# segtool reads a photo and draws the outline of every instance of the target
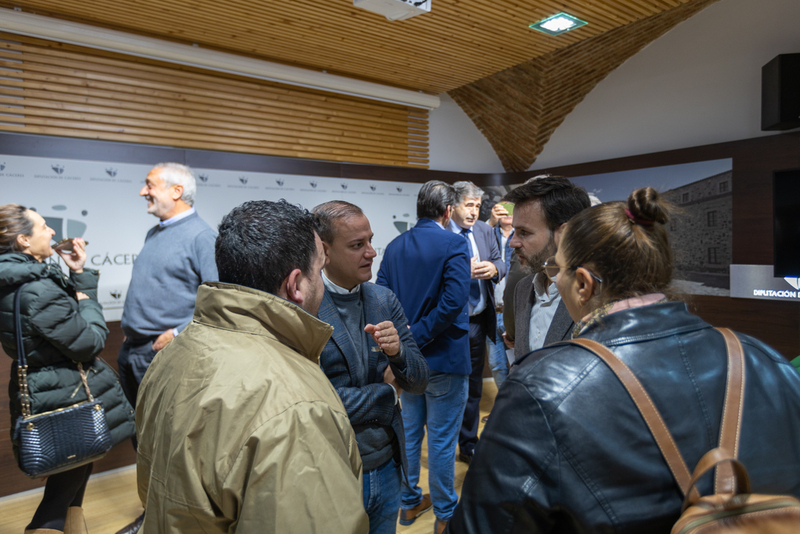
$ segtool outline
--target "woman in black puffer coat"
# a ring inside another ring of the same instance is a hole
[[[76,363],[82,362],[93,396],[102,400],[113,443],[120,443],[134,433],[133,411],[123,395],[117,376],[109,366],[96,357],[102,350],[108,333],[97,296],[98,271],[83,268],[86,258],[83,239],[74,238],[71,252],[57,251],[71,271],[68,278],[57,265],[43,263],[53,252],[50,243],[54,234],[40,215],[19,205],[9,204],[0,207],[0,341],[5,352],[13,359],[9,388],[11,415],[12,440],[16,456],[18,444],[13,436],[16,420],[22,414],[19,391],[14,313],[14,296],[18,287],[27,282],[21,293],[22,331],[28,366],[28,381],[32,414],[41,413],[71,405],[87,399]],[[83,532],[84,524],[81,507],[84,491],[93,466],[89,464],[48,477],[43,499],[25,533]]]

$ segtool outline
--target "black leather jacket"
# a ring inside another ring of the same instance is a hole
[[[681,512],[682,496],[647,427],[621,383],[598,357],[577,345],[556,344],[530,354],[515,366],[501,389],[464,483],[461,499],[447,528],[453,533],[536,532],[668,533]],[[727,367],[723,337],[679,302],[670,302],[617,312],[590,326],[581,336],[602,342],[620,357],[638,377],[660,411],[691,472],[706,451],[717,446]],[[800,495],[800,375],[783,357],[756,339],[740,334],[746,361],[745,394],[739,457],[749,471],[753,492]],[[701,493],[711,493],[711,483],[700,484]]]

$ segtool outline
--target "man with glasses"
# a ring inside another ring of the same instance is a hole
[[[516,285],[514,296],[515,324],[515,339],[505,339],[515,349],[515,360],[523,356],[548,344],[570,338],[573,323],[555,285],[544,271],[544,263],[555,255],[564,226],[575,215],[590,205],[589,197],[585,190],[562,177],[548,175],[535,178],[506,194],[504,200],[515,204],[513,214],[514,233],[508,244],[515,250],[522,270],[529,274]],[[551,269],[556,276],[558,268]],[[548,263],[554,265],[553,259]]]

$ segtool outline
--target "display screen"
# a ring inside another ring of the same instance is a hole
[[[775,171],[773,181],[773,209],[774,231],[773,237],[774,267],[774,277],[800,277],[800,169],[789,170]]]

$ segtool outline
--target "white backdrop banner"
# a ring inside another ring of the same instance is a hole
[[[118,163],[84,160],[57,160],[46,157],[0,155],[1,204],[17,203],[36,210],[56,232],[55,240],[65,237],[83,237],[87,242],[87,266],[101,271],[99,296],[107,322],[120,320],[133,265],[148,230],[159,222],[146,212],[146,201],[138,194],[152,165]],[[232,208],[248,200],[285,200],[308,209],[328,200],[345,200],[361,207],[369,219],[374,233],[373,246],[378,254],[373,265],[373,278],[377,273],[385,247],[392,239],[415,224],[416,197],[422,184],[304,176],[195,168],[198,188],[195,206],[201,218],[215,228]],[[50,261],[58,261],[65,268],[55,253]],[[165,287],[165,298],[169,298]]]

